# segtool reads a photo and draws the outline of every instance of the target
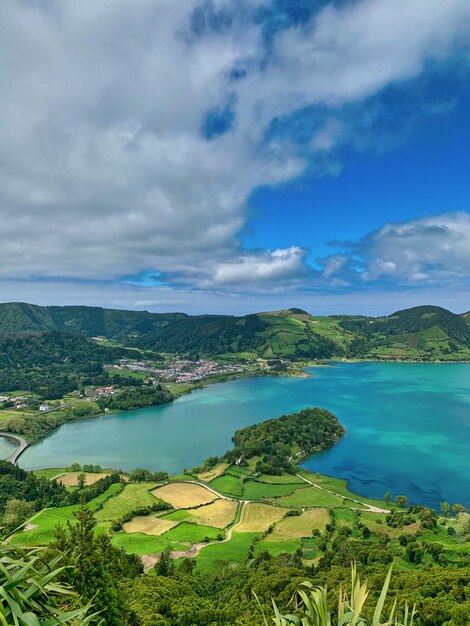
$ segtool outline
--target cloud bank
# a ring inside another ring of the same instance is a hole
[[[387,225],[330,258],[312,264],[296,242],[284,249],[248,251],[242,247],[240,234],[247,223],[250,194],[261,186],[287,183],[315,166],[314,153],[331,150],[351,139],[343,108],[370,99],[389,85],[417,77],[431,65],[446,62],[458,51],[466,50],[470,29],[470,5],[467,0],[365,0],[331,3],[277,30],[270,21],[267,1],[138,0],[134,2],[57,0],[41,3],[6,0],[0,4],[0,105],[0,277],[4,280],[69,280],[120,281],[123,276],[156,271],[177,288],[215,290],[270,289],[273,284],[302,289],[335,288],[385,279],[406,285],[452,279],[469,269],[470,218],[462,212],[399,225]],[[275,124],[310,106],[319,120],[306,152],[293,135],[272,131]]]

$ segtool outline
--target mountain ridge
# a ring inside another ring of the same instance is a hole
[[[285,358],[293,360],[323,359],[336,357],[355,358],[447,360],[470,360],[470,317],[468,313],[456,314],[442,307],[425,305],[396,311],[386,316],[348,315],[314,316],[302,309],[293,307],[286,309],[242,315],[189,315],[181,312],[164,313],[82,306],[43,306],[17,302],[0,304],[0,335],[40,333],[53,330],[80,334],[90,337],[102,337],[134,347],[197,356],[202,355],[244,358]]]

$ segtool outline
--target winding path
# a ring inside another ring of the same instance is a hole
[[[0,437],[2,437],[13,440],[18,444],[18,448],[8,457],[5,460],[10,462],[16,464],[18,459],[24,451],[25,451],[29,444],[20,436],[5,432],[0,432]]]

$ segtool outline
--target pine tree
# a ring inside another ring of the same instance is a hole
[[[105,626],[121,626],[127,621],[128,611],[123,594],[117,580],[127,575],[136,575],[141,572],[135,567],[134,558],[128,557],[121,551],[112,546],[109,537],[95,534],[96,521],[91,510],[83,503],[75,514],[77,522],[73,524],[69,523],[66,529],[59,527],[56,532],[56,541],[52,548],[64,553],[66,561],[69,566],[64,572],[64,579],[81,595],[84,600],[93,602],[93,611],[103,611],[100,615]],[[122,559],[129,560],[130,567],[126,568],[123,564]],[[120,576],[116,575],[118,569]]]

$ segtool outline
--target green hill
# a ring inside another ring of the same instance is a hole
[[[421,306],[399,311],[384,317],[350,316],[313,316],[298,308],[240,316],[218,315],[191,316],[181,313],[151,313],[144,311],[126,311],[83,306],[43,307],[21,303],[0,304],[0,334],[16,334],[57,330],[78,333],[91,337],[102,337],[133,347],[194,356],[205,356],[283,358],[298,360],[344,357],[383,359],[470,360],[470,314],[458,315],[437,306]]]
[[[41,306],[23,303],[6,303],[0,305],[0,334],[13,333],[30,333],[51,330],[63,330],[90,336],[104,337],[121,341],[133,336],[145,335],[187,316],[182,313],[164,313],[160,314],[143,311],[132,311],[83,306]]]

